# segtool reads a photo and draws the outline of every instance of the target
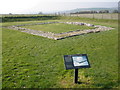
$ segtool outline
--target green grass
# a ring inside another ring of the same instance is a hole
[[[95,34],[93,34],[95,33],[78,36],[73,37],[55,41],[55,40],[50,39],[21,32],[13,30],[3,28],[2,47],[3,53],[2,51],[3,59],[3,70],[2,81],[3,79],[2,86],[4,89],[5,87],[12,88],[63,88],[114,88],[118,87],[118,52],[117,54],[118,48],[118,40],[117,42],[118,34],[117,21],[113,21],[109,20],[106,23],[106,20],[99,20],[99,23],[97,20],[93,19],[82,19],[82,18],[77,20],[75,19],[67,20],[70,21],[82,21],[92,23],[99,24],[107,26],[111,26],[115,28],[114,30],[102,32]],[[65,70],[63,59],[63,55],[78,54],[84,54],[84,53],[88,54],[88,56],[91,66],[91,68],[87,69],[79,69],[79,81],[83,83],[79,84],[75,84],[73,83],[74,75],[74,71],[72,70]],[[9,24],[7,23],[3,23],[3,25],[10,25],[10,22]],[[12,22],[11,25],[13,24]]]
[[[2,89],[2,28],[0,26],[0,89]],[[1,26],[2,26],[1,22],[0,25]]]
[[[53,23],[55,24],[51,24],[37,25],[25,26],[21,26],[23,27],[35,30],[38,30],[47,32],[60,33],[72,31],[79,30],[90,29],[94,29],[94,27],[83,26],[77,25],[68,24],[58,23]]]
[[[25,21],[13,22],[4,22],[3,21],[2,26],[8,26],[15,25],[28,24],[33,24],[43,22],[55,22],[60,20],[46,20],[38,21],[40,20],[36,21]]]

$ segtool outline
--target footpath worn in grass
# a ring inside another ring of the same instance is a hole
[[[94,29],[94,27],[90,27],[86,26],[82,25],[84,26],[76,25],[69,24],[57,23],[52,23],[54,24],[49,24],[37,25],[25,26],[21,26],[29,29],[44,31],[47,32],[60,33],[72,31],[79,30],[85,30],[90,29]]]
[[[94,23],[109,26],[115,27],[115,29],[110,31],[101,32],[96,34],[90,34],[72,37],[57,41],[46,38],[25,33],[13,30],[11,30],[3,28],[3,36],[2,47],[3,53],[2,51],[3,59],[3,80],[2,85],[3,83],[3,88],[7,87],[10,88],[114,88],[118,87],[118,60],[117,56],[118,46],[117,36],[118,36],[117,28],[116,23],[117,25],[117,21],[113,23],[109,21],[108,20],[109,24],[104,21],[100,21],[102,22],[94,22]],[[63,59],[63,55],[76,54],[84,54],[84,53],[88,54],[88,57],[91,64],[91,68],[87,69],[79,69],[79,80],[82,84],[74,84],[73,81],[74,76],[74,71],[72,70],[65,70]],[[91,20],[91,24],[92,22],[94,20]]]

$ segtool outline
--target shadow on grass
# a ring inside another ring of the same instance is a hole
[[[83,84],[83,82],[78,81],[77,84]]]
[[[89,81],[88,83],[86,82],[81,82],[79,81],[75,84],[89,84]]]

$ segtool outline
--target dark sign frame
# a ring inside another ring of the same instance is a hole
[[[88,59],[87,54],[76,54],[74,55],[64,55],[64,62],[66,70],[69,69],[73,69],[86,68],[90,68],[91,67]],[[87,60],[88,64],[89,65],[81,66],[74,66],[73,62],[73,58],[71,58],[75,56],[85,56]]]

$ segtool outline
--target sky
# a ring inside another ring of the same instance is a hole
[[[28,14],[42,12],[44,13],[49,12],[55,12],[59,11],[70,10],[78,8],[83,8],[98,7],[107,7],[105,8],[113,7],[117,7],[117,2],[120,0],[2,0],[0,3],[0,14],[6,14],[10,13],[17,14]]]

